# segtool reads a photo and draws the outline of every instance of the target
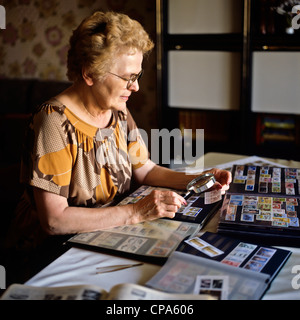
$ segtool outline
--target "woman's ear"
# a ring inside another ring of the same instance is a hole
[[[82,70],[82,77],[85,82],[88,86],[92,86],[94,84],[93,79],[91,75],[85,67],[83,67]]]

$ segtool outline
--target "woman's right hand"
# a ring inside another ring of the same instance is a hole
[[[186,200],[181,196],[175,192],[171,191],[153,190],[150,194],[144,197],[144,198],[133,204],[133,213],[132,220],[133,218],[133,223],[137,223],[148,220],[153,220],[166,217],[169,218],[174,218],[176,213],[182,205],[187,205]]]

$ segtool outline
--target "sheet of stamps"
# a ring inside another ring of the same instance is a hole
[[[212,190],[214,191],[209,191],[205,192],[205,198],[204,203],[207,204],[211,204],[219,201],[223,199],[222,198],[221,190]]]
[[[131,225],[127,225],[94,232],[84,233],[76,235],[69,240],[71,243],[75,243],[102,248],[104,248],[141,255],[156,257],[168,257],[186,237],[194,235],[199,229],[198,224],[166,219],[157,219],[157,220]]]
[[[247,269],[254,271],[260,272],[265,266],[272,257],[276,252],[276,249],[270,248],[266,248],[262,247],[257,251],[245,265],[244,268]]]
[[[221,218],[228,222],[248,224],[255,226],[266,226],[272,228],[276,228],[294,230],[300,230],[300,225],[299,221],[300,215],[300,169],[296,168],[282,168],[271,166],[239,165],[233,166],[233,181],[227,193],[223,203]]]
[[[187,205],[182,205],[180,209],[176,213],[176,218],[183,221],[189,221],[202,222],[208,212],[203,209],[207,205],[211,205],[218,202],[222,200],[222,195],[220,190],[216,190],[214,191],[208,191],[204,193],[203,200],[200,195],[195,194],[191,196],[187,199]],[[183,196],[186,193],[183,191],[175,190],[168,188],[151,187],[151,186],[142,185],[135,191],[128,196],[116,205],[124,205],[137,202],[142,199],[146,196],[150,194],[154,190],[169,190],[178,193]]]
[[[240,242],[235,249],[234,249],[220,262],[222,263],[230,265],[235,267],[239,267],[250,255],[257,247],[256,245],[247,243]]]

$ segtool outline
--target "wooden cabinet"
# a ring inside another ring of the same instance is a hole
[[[285,26],[286,20],[275,10],[285,1],[269,0],[160,0],[159,2],[161,18],[158,30],[159,65],[159,76],[161,87],[161,128],[174,129],[204,129],[204,151],[228,152],[285,158],[300,160],[299,122],[300,108],[300,92],[298,88],[300,81],[300,32],[293,28],[293,34],[288,34]],[[290,18],[299,18],[294,14]],[[284,128],[288,124],[289,128]],[[272,128],[267,127],[271,124]]]

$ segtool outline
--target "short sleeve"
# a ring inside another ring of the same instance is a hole
[[[21,174],[21,181],[38,188],[57,194],[68,197],[73,165],[75,161],[77,153],[77,144],[73,138],[72,129],[62,108],[57,107],[45,104],[41,108],[34,116],[29,128],[29,132],[26,143],[31,145],[30,152],[24,158]]]

